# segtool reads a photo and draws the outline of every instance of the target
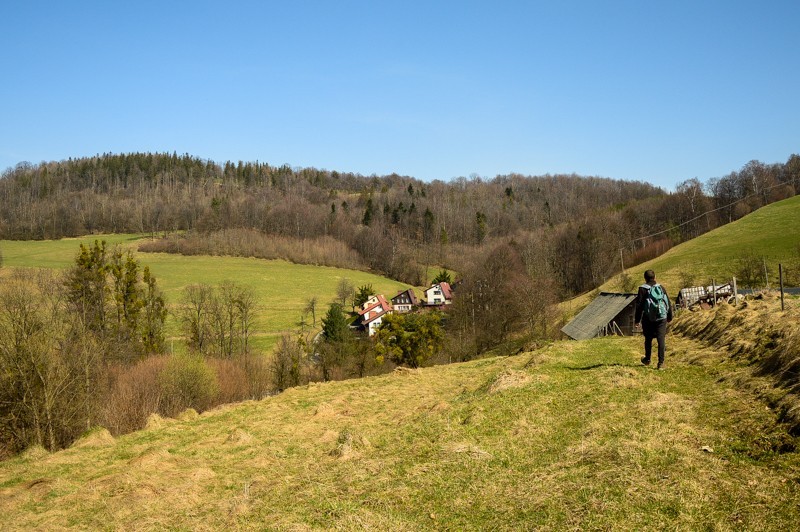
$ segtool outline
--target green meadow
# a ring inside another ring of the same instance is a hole
[[[185,286],[201,283],[216,285],[224,281],[231,281],[251,289],[257,298],[258,306],[254,344],[264,350],[271,349],[282,333],[297,328],[304,308],[310,299],[316,297],[317,301],[316,316],[318,329],[329,304],[335,300],[337,283],[345,277],[356,287],[370,283],[376,291],[390,297],[400,290],[407,289],[408,285],[366,272],[321,266],[295,264],[280,260],[269,260],[250,258],[210,256],[188,256],[159,253],[135,253],[143,266],[149,266],[165,295],[171,310],[175,311],[181,300]],[[72,264],[81,243],[90,244],[97,240],[104,240],[109,245],[119,245],[136,249],[137,243],[147,236],[124,234],[120,235],[98,235],[52,241],[0,241],[0,249],[4,257],[4,268],[39,268],[66,269]],[[168,334],[174,338],[181,334],[173,312],[168,319]],[[307,319],[310,323],[313,318],[309,315]]]
[[[777,285],[778,265],[782,264],[786,268],[800,268],[800,195],[765,206],[742,218],[674,247],[661,256],[625,270],[639,284],[646,269],[654,269],[659,281],[666,286],[671,297],[676,296],[683,279],[692,278],[695,285],[710,285],[713,278],[717,284],[728,282],[736,275],[741,257],[752,255],[762,258],[766,264],[772,288]],[[568,315],[585,306],[595,296],[590,292],[561,305]],[[620,277],[616,276],[599,287],[600,291],[624,292]]]
[[[651,268],[668,276],[680,275],[684,271],[694,273],[698,278],[706,280],[731,278],[737,268],[737,261],[744,255],[751,254],[765,259],[771,277],[777,276],[777,264],[786,263],[795,259],[800,245],[800,195],[766,206],[739,220],[723,226],[673,248],[660,257],[631,269],[631,273],[643,273],[645,269]]]

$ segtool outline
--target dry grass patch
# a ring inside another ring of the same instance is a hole
[[[20,458],[25,461],[35,461],[42,460],[49,456],[50,456],[50,452],[43,447],[39,445],[32,445],[20,454]]]
[[[600,378],[607,382],[612,387],[632,388],[642,386],[642,379],[639,371],[631,367],[611,366],[603,368]]]
[[[199,413],[195,409],[191,408],[187,408],[178,415],[176,419],[183,421],[188,421],[196,419],[199,417]]]
[[[97,447],[103,447],[110,446],[115,444],[115,439],[107,429],[103,428],[98,428],[89,432],[77,440],[72,446],[74,448]]]
[[[145,430],[157,430],[163,428],[169,421],[155,413],[151,413],[148,417],[145,426]]]
[[[774,296],[755,300],[748,300],[737,307],[722,305],[709,311],[684,313],[676,320],[675,330],[686,337],[701,341],[705,346],[694,354],[685,351],[681,354],[692,362],[699,362],[708,365],[717,363],[715,370],[744,388],[756,392],[772,406],[779,409],[783,418],[791,427],[793,433],[800,434],[800,308],[789,308],[781,312],[779,302]]]
[[[491,458],[491,454],[470,443],[459,442],[455,443],[450,443],[443,446],[443,450],[447,453],[456,454],[463,454],[474,459],[487,459]]]
[[[533,380],[530,375],[525,372],[516,370],[506,370],[495,377],[491,382],[488,387],[487,393],[492,394],[498,393],[511,388],[520,388],[525,386]]]
[[[769,423],[768,411],[698,367],[678,363],[666,373],[638,368],[639,340],[609,339],[585,343],[569,342],[544,348],[548,358],[530,365],[534,354],[392,373],[379,377],[301,387],[267,399],[218,408],[193,419],[123,436],[111,447],[70,449],[37,461],[14,459],[0,464],[0,524],[29,529],[60,527],[142,529],[229,529],[326,530],[363,528],[386,530],[650,529],[655,528],[690,529],[789,528],[800,519],[794,478],[800,478],[800,462],[794,453],[756,453],[752,437],[739,435],[745,419],[751,436]],[[49,479],[40,488],[25,488],[38,479]]]
[[[240,428],[236,428],[228,434],[225,440],[225,444],[236,445],[244,445],[252,443],[254,441],[254,437],[246,431]]]

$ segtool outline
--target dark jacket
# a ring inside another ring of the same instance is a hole
[[[639,287],[636,300],[635,323],[641,323],[643,319],[649,321],[646,316],[644,316],[645,303],[649,295],[650,287],[659,283],[654,283],[654,285],[644,284]],[[665,288],[661,285],[664,290],[668,308],[666,321],[671,322],[673,318],[673,308]]]

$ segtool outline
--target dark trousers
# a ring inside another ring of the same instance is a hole
[[[646,319],[642,319],[642,328],[644,336],[645,360],[649,362],[651,358],[652,346],[652,341],[655,337],[658,347],[658,361],[659,365],[663,364],[665,355],[665,340],[667,325],[666,319],[654,322],[651,322]]]

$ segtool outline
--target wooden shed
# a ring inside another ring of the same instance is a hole
[[[624,293],[615,293],[601,292],[593,301],[560,330],[572,339],[580,340],[613,334],[626,336],[634,334],[634,323],[636,294]]]

